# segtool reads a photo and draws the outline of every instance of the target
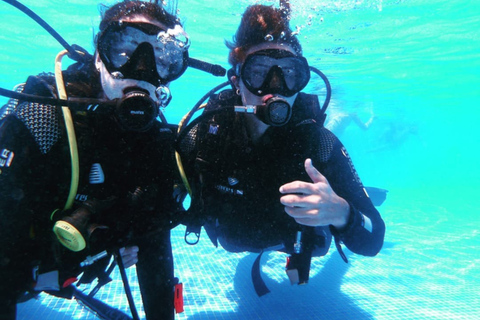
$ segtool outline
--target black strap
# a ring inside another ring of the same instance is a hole
[[[326,114],[324,110],[320,107],[319,101],[317,95],[308,94],[301,92],[297,97],[295,101],[293,114],[290,123],[294,125],[297,125],[306,123],[310,120],[314,120],[318,125],[323,126],[326,118]]]
[[[103,286],[107,284],[113,280],[110,277],[110,275],[114,269],[116,265],[116,264],[115,260],[113,260],[110,265],[107,271],[102,273],[98,278],[98,282],[96,286],[92,289],[88,295],[89,297],[93,297],[100,289]]]
[[[251,274],[253,284],[256,292],[259,297],[269,293],[270,291],[266,285],[264,281],[261,276],[260,266],[260,262],[263,251],[258,255],[252,267]]]
[[[338,252],[346,264],[347,262],[348,264],[348,260],[345,254],[344,253],[340,243],[340,236],[338,232],[334,227],[330,225],[330,231],[332,234],[334,238],[335,245]]]
[[[115,256],[116,261],[118,265],[127,298],[131,311],[134,320],[138,320],[140,319],[137,311],[135,305],[134,301],[126,274],[125,269],[119,249],[116,249]]]
[[[98,300],[83,293],[72,285],[70,286],[74,292],[73,294],[77,300],[87,307],[92,310],[99,315],[102,319],[111,320],[131,320],[133,319],[119,310],[112,307]]]

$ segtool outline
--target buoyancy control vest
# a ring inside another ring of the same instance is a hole
[[[282,184],[296,180],[309,181],[303,166],[304,158],[313,156],[316,138],[309,144],[309,136],[315,137],[322,126],[326,115],[320,109],[317,96],[300,93],[295,101],[291,121],[285,127],[270,127],[258,145],[254,146],[249,142],[242,116],[222,107],[242,104],[238,97],[232,90],[225,90],[209,99],[205,112],[223,109],[198,125],[196,134],[197,148],[195,166],[201,177],[195,186],[196,193],[192,207],[204,219],[196,219],[202,222],[211,241],[217,246],[219,241],[227,251],[238,252],[244,251],[257,252],[276,250],[290,254],[289,264],[286,269],[292,283],[308,283],[311,256],[325,255],[331,241],[331,235],[327,227],[308,227],[299,225],[291,217],[286,214],[279,200],[280,196],[278,189]],[[262,281],[258,282],[260,254],[255,265],[258,272],[253,271],[255,287],[259,296],[268,292]],[[299,134],[305,136],[301,139],[296,139]]]
[[[126,167],[131,161],[123,161],[122,153],[137,154],[139,158],[147,153],[130,151],[138,147],[133,143],[129,145],[112,132],[100,136],[108,138],[99,142],[98,131],[106,132],[113,131],[110,125],[115,125],[114,117],[107,114],[99,116],[89,114],[85,111],[73,112],[80,160],[80,171],[79,188],[76,199],[77,206],[91,196],[101,200],[110,196],[119,194],[126,184],[119,181],[118,188],[112,189],[106,184],[91,183],[92,166],[100,159],[104,168],[112,172],[108,178],[121,177],[123,167],[132,177],[129,181],[138,181],[138,187],[124,192],[131,191],[131,197],[127,199],[130,212],[149,211],[143,215],[151,219],[136,219],[141,222],[135,229],[136,235],[141,234],[146,237],[153,226],[152,219],[156,221],[159,229],[170,229],[172,217],[149,214],[150,207],[163,208],[170,214],[170,204],[158,197],[158,193],[165,194],[174,191],[168,186],[173,186],[173,148],[168,150],[153,148],[159,145],[173,146],[174,134],[177,126],[162,124],[150,130],[155,130],[154,136],[148,132],[142,133],[150,142],[143,151],[151,152],[151,156],[144,156],[145,162],[133,172],[132,166]],[[48,171],[44,179],[57,186],[55,190],[39,190],[37,197],[43,206],[37,206],[38,211],[51,213],[55,208],[60,208],[67,196],[70,174],[69,167],[68,146],[65,140],[65,127],[58,107],[31,102],[17,101],[10,107],[9,114],[14,114],[22,121],[33,137],[44,157],[50,161],[52,172]],[[66,249],[56,241],[52,245],[44,246],[39,273],[54,270],[59,270],[59,284],[84,272],[80,283],[90,283],[96,276],[103,275],[109,259],[104,259],[82,270],[78,267],[88,253],[93,254],[101,251],[91,247],[80,253],[74,253]],[[93,64],[77,64],[71,66],[64,74],[69,95],[76,97],[96,97],[101,91],[100,82],[96,82]],[[41,96],[56,97],[55,82],[54,75],[45,73],[38,76],[30,76],[24,87],[24,92]],[[36,218],[36,228],[51,241],[53,235],[51,231],[54,222],[46,214]],[[118,223],[116,235],[130,227],[132,222],[128,214],[123,214],[123,223]],[[97,218],[108,221],[115,221],[120,218],[119,213],[112,209],[104,216]],[[156,174],[149,168],[158,166],[158,162],[165,166],[165,177]],[[117,157],[111,153],[110,147],[120,152]],[[105,248],[107,244],[98,242],[97,247]],[[117,204],[126,211],[128,206]],[[158,192],[160,188],[167,189],[165,192]],[[52,196],[47,200],[46,195]],[[62,215],[60,210],[57,215]]]

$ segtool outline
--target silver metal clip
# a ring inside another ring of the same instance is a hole
[[[80,267],[83,267],[91,265],[98,260],[99,260],[107,256],[108,254],[106,250],[103,251],[93,256],[87,256],[85,260],[84,261],[80,263]]]
[[[294,252],[297,254],[301,253],[302,249],[302,244],[301,240],[302,236],[302,232],[301,231],[297,231],[296,238],[296,242],[294,244]]]
[[[257,106],[253,105],[247,105],[245,106],[234,106],[234,108],[235,112],[244,113],[252,114],[256,114]]]

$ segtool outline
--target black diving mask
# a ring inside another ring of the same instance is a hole
[[[307,60],[303,57],[295,55],[287,50],[273,49],[269,49],[256,52],[248,56],[245,61],[241,66],[241,71],[236,73],[240,75],[243,82],[250,92],[258,96],[263,96],[269,94],[278,94],[286,97],[290,97],[299,92],[307,85],[310,79],[310,69]]]
[[[165,84],[180,77],[188,67],[188,54],[189,40],[179,25],[173,29],[165,30],[158,26],[147,23],[120,22],[111,23],[100,35],[97,44],[99,55],[106,68],[115,78],[147,81],[156,87],[161,84]]]

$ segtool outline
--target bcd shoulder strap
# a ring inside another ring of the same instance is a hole
[[[229,89],[220,92],[220,93],[212,96],[209,100],[205,108],[205,112],[213,112],[213,115],[204,121],[200,122],[198,130],[197,139],[198,152],[196,158],[196,164],[202,167],[199,170],[207,174],[212,173],[219,169],[221,163],[224,163],[230,154],[228,151],[228,143],[232,138],[232,130],[236,137],[239,133],[234,130],[236,114],[232,109],[221,109],[225,107],[237,105],[241,103],[240,98],[233,90]]]
[[[297,97],[294,104],[293,108],[293,112],[291,122],[294,125],[298,125],[312,120],[321,126],[324,124],[326,116],[325,112],[321,109],[317,95],[308,94],[300,92]]]
[[[208,101],[204,112],[213,112],[212,116],[199,123],[195,137],[196,151],[194,163],[196,171],[202,173],[202,182],[195,178],[194,194],[187,218],[184,224],[186,224],[185,240],[187,244],[193,245],[199,242],[201,227],[205,225],[208,219],[207,214],[204,210],[203,202],[205,183],[211,183],[216,172],[220,170],[219,166],[225,159],[225,148],[227,138],[225,134],[229,131],[228,126],[232,124],[235,118],[234,110],[227,110],[217,113],[214,111],[219,110],[223,107],[232,106],[238,103],[239,98],[234,91],[230,89],[211,96]],[[208,229],[207,234],[214,245],[218,246],[216,239]]]

